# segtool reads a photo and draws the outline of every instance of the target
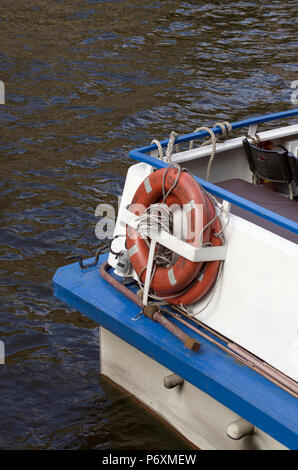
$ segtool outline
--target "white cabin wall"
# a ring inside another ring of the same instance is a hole
[[[230,179],[239,178],[249,182],[252,182],[252,175],[248,165],[247,159],[243,148],[238,148],[233,150],[229,150],[216,154],[211,169],[211,175],[210,182],[216,183]],[[203,156],[196,159],[185,162],[181,162],[181,166],[182,166],[188,169],[196,176],[206,180],[206,172],[210,156],[210,155],[206,156]]]
[[[209,301],[205,298],[192,305],[192,310],[195,314],[201,312],[196,317],[215,330],[252,353],[294,380],[298,382],[298,358],[297,354],[298,342],[297,274],[298,270],[298,245],[232,214],[230,218],[230,222],[225,232],[227,248],[227,255],[224,264],[222,277],[212,301],[202,312],[202,309]]]

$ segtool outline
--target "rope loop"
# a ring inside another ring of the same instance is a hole
[[[211,152],[209,160],[207,167],[206,175],[206,179],[209,183],[211,174],[211,167],[213,163],[215,157],[216,149],[216,145],[217,141],[223,141],[231,135],[233,129],[231,125],[228,121],[225,121],[221,123],[215,123],[213,127],[219,127],[221,130],[221,136],[217,137],[214,133],[211,128],[203,126],[196,128],[194,132],[204,131],[209,132],[210,138],[202,143],[201,146],[212,145]],[[194,141],[192,140],[189,145],[189,149],[193,149]]]
[[[154,138],[151,142],[151,144],[155,144],[157,146],[158,150],[159,158],[160,160],[164,160],[164,155],[162,146],[159,140],[155,139]]]
[[[167,146],[165,160],[167,163],[171,163],[171,159],[174,148],[176,138],[178,134],[174,131],[172,131],[170,135],[169,141]]]
[[[176,137],[179,135],[174,131],[172,131],[169,138],[168,144],[166,149],[166,153],[164,156],[164,152],[161,144],[159,140],[155,139],[152,140],[151,143],[156,145],[158,149],[158,158],[163,161],[167,163],[171,163],[171,159],[175,146],[178,153],[179,149],[179,144],[175,145]]]

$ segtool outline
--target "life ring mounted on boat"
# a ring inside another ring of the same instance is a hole
[[[174,204],[185,207],[187,225],[186,230],[186,242],[196,247],[201,247],[201,243],[216,246],[222,245],[222,240],[215,235],[221,230],[220,220],[215,215],[215,209],[212,201],[188,171],[182,170],[177,165],[154,171],[139,186],[134,196],[129,209],[138,216],[142,216],[151,206],[162,202],[170,208]],[[216,279],[221,261],[212,261],[208,263],[193,262],[180,255],[177,260],[165,266],[155,265],[151,281],[150,288],[156,295],[165,299],[170,303],[178,305],[182,304],[188,305],[200,299],[210,288]],[[126,233],[126,244],[131,263],[141,282],[145,282],[147,263],[148,265],[149,247],[147,241],[139,232],[131,227],[127,226]]]

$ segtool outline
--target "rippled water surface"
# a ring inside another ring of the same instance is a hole
[[[6,347],[6,364],[0,368],[0,449],[184,449],[187,445],[131,400],[100,377],[98,336],[95,324],[53,297],[51,279],[57,267],[66,264],[65,258],[72,254],[90,255],[98,245],[94,232],[96,221],[94,210],[100,202],[115,202],[121,193],[126,172],[129,165],[128,150],[149,143],[153,137],[164,138],[174,129],[179,133],[190,132],[199,125],[227,119],[232,122],[250,116],[294,108],[290,100],[292,81],[298,79],[297,34],[297,1],[225,1],[221,2],[132,0],[0,0],[0,77],[6,84],[6,106],[0,106],[1,231],[0,272],[1,303],[0,336]]]

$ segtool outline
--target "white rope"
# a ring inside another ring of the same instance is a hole
[[[164,203],[157,203],[155,204],[151,204],[139,218],[138,231],[145,240],[148,246],[150,244],[148,239],[152,238],[152,235],[158,233],[162,230],[169,234],[173,234],[173,214],[169,207]],[[156,251],[154,255],[154,263],[159,266],[165,267],[171,264],[172,251],[157,243]]]
[[[157,146],[160,159],[170,164],[163,177],[162,187],[163,195],[163,204],[153,204],[147,208],[143,215],[140,216],[138,230],[149,247],[150,230],[158,231],[163,230],[167,233],[173,233],[173,215],[166,203],[166,199],[178,182],[182,170],[178,164],[171,164],[171,159],[174,148],[177,135],[176,132],[172,131],[167,146],[165,156],[161,143],[155,138],[151,143]],[[214,124],[214,127],[219,127],[221,130],[221,136],[217,139],[212,129],[205,126],[198,127],[194,132],[205,131],[210,135],[209,140],[204,141],[201,146],[211,145],[212,147],[206,173],[206,180],[210,182],[211,169],[216,153],[216,144],[219,139],[223,140],[232,133],[232,126],[228,121]],[[154,258],[154,264],[151,275],[149,289],[156,270],[157,266],[167,267],[173,265],[172,258],[173,252],[165,247],[158,245]],[[165,194],[165,179],[170,166],[174,166],[177,170],[177,175],[173,184]],[[221,260],[215,284],[210,297],[205,305],[195,314],[198,314],[205,310],[210,303],[214,296],[221,276],[223,263]],[[158,296],[151,292],[147,295],[153,299],[162,302],[183,294],[189,290],[190,286],[188,286],[181,292],[170,296],[164,297]],[[202,246],[206,246],[211,243],[202,244],[202,239],[203,233],[215,220],[219,215],[215,209],[215,216],[204,226],[199,235],[199,241]],[[207,195],[211,200],[213,204],[219,208],[221,213],[225,211],[223,204],[220,204],[216,197],[204,190]],[[220,237],[224,245],[224,238],[223,233],[229,221],[229,215],[228,213],[227,221],[218,233],[213,235]],[[145,266],[138,275],[138,284],[142,288],[141,276],[147,267]],[[180,305],[183,310],[190,314],[189,306],[187,307]],[[193,139],[188,146],[191,150],[193,147]],[[203,269],[204,270],[209,263],[205,263]],[[176,143],[176,151],[180,150]],[[198,275],[202,275],[202,270]]]
[[[149,242],[146,238],[151,234],[148,235],[148,226],[154,230],[164,229],[168,233],[173,233],[173,220],[171,211],[165,204],[152,204],[146,211],[140,218],[138,230],[145,239],[149,247]],[[172,256],[173,252],[165,247],[159,245],[154,256],[154,267],[151,274],[150,285],[154,276],[157,266],[161,266],[166,268],[170,265],[173,265]],[[149,291],[149,297],[160,302],[164,302],[187,292],[192,286],[188,285],[181,292],[166,296],[159,296]],[[221,260],[218,272],[215,284],[214,284],[212,293],[207,302],[195,315],[199,314],[207,308],[214,296],[221,276],[223,263]],[[214,204],[218,206],[223,213],[225,207],[211,194],[204,190],[209,197],[210,197]],[[229,221],[229,219],[217,234],[213,235],[221,238],[223,245],[225,242],[223,232]],[[220,215],[216,212],[214,217],[202,229],[199,236],[200,241],[202,234],[208,226],[210,226],[218,216]],[[141,281],[141,276],[146,269],[146,265],[139,274],[137,279],[140,288],[143,288],[143,284]],[[204,265],[202,270],[198,274],[193,282],[197,281],[203,273],[209,262],[203,264]],[[189,314],[190,314],[189,306],[187,307],[181,305],[181,308]],[[203,246],[212,246],[211,241],[202,245]],[[150,213],[150,219],[147,218]]]
[[[164,155],[162,145],[161,145],[159,140],[155,139],[154,138],[151,142],[151,144],[155,144],[157,146],[158,150],[159,159],[162,160],[164,160]]]
[[[216,142],[220,140],[221,141],[223,140],[231,134],[233,130],[231,124],[227,121],[222,121],[224,122],[215,123],[213,127],[219,127],[221,130],[221,136],[216,137],[212,129],[205,126],[198,127],[194,132],[205,131],[210,134],[210,138],[202,143],[201,146],[212,145],[211,153],[207,169],[206,180],[210,181],[211,168],[213,161],[215,157],[216,149]],[[180,147],[179,144],[175,144],[176,138],[178,134],[173,130],[170,135],[168,143],[165,154],[162,146],[159,140],[155,139],[152,140],[151,143],[156,145],[158,150],[158,158],[166,162],[167,163],[171,163],[171,158],[175,147],[176,153],[180,151]],[[191,140],[189,144],[189,149],[193,149],[194,144],[194,140]]]
[[[182,310],[190,316],[196,316],[200,314],[206,309],[213,299],[219,283],[222,274],[223,266],[223,261],[221,261],[220,264],[216,280],[212,290],[212,292],[208,300],[205,304],[200,310],[195,312],[191,312],[190,307],[191,306],[185,306],[181,304],[180,307]]]
[[[220,136],[217,136],[217,139],[220,140],[225,140],[226,137],[230,136],[233,130],[231,124],[227,121],[222,121],[224,122],[219,122],[214,124],[213,127],[220,127],[222,132]]]
[[[207,167],[206,176],[206,180],[210,183],[211,169],[215,157],[216,151],[216,146],[217,140],[223,140],[232,133],[232,125],[227,121],[225,121],[221,123],[215,123],[213,127],[219,127],[221,130],[221,136],[217,138],[211,128],[204,126],[197,128],[194,132],[206,131],[210,136],[210,138],[202,143],[201,146],[212,145],[211,153]],[[194,141],[195,140],[191,140],[189,145],[189,149],[193,149]]]
[[[162,230],[169,234],[173,234],[173,214],[166,202],[168,196],[178,183],[182,169],[179,164],[174,163],[169,165],[164,173],[162,183],[162,190],[163,198],[162,203],[151,204],[140,217],[137,230],[145,240],[148,246],[150,245],[149,240],[151,238],[150,233],[158,233]],[[154,257],[155,269],[157,264],[164,267],[172,264],[172,256],[173,252],[164,246],[157,244],[157,248]],[[166,193],[165,187],[166,177],[170,168],[175,167],[177,171],[176,178]],[[146,267],[139,274],[140,277]],[[173,143],[174,136],[171,142]]]
[[[163,229],[167,233],[173,234],[173,213],[167,205],[166,203],[166,199],[177,184],[182,170],[178,164],[174,163],[168,166],[163,176],[162,185],[162,189],[163,199],[162,203],[151,204],[140,217],[137,230],[145,240],[149,248],[150,245],[149,239],[150,237],[150,229],[158,232]],[[150,293],[150,286],[156,270],[157,266],[168,267],[169,265],[173,265],[172,259],[173,251],[159,244],[157,244],[154,256],[154,263],[150,277],[149,290]],[[166,175],[171,167],[176,168],[177,172],[175,180],[167,192],[165,188]],[[138,274],[138,282],[140,287],[143,287],[141,280],[142,273],[148,268],[145,266]],[[176,136],[172,132],[169,143],[171,142],[169,152],[174,144]],[[149,292],[149,296],[158,300],[163,300],[163,298],[155,296],[153,297]]]
[[[204,131],[210,134],[210,138],[208,141],[202,142],[204,143],[200,145],[203,146],[208,145],[211,143],[212,146],[211,153],[208,164],[206,174],[206,179],[209,183],[210,180],[211,168],[213,161],[215,157],[216,149],[216,141],[217,143],[216,137],[214,133],[210,128],[203,126],[202,126],[194,130],[195,134],[197,132]],[[193,149],[193,141],[190,141],[189,149]]]
[[[177,135],[178,134],[174,131],[172,131],[170,135],[169,141],[167,146],[166,153],[165,161],[168,163],[171,163],[171,158],[173,151],[175,142]]]
[[[202,189],[206,194],[212,201],[215,207],[216,205],[220,212],[220,213],[225,215],[224,216],[226,217],[227,221],[224,226],[222,226],[221,230],[216,234],[213,235],[221,235],[224,231],[229,223],[230,219],[230,210],[225,207],[224,203],[220,203],[216,197],[216,196],[210,193],[203,188]],[[218,218],[218,215],[213,219],[214,221],[217,216]],[[203,230],[205,229],[204,227]]]
[[[167,163],[171,163],[171,159],[173,152],[175,146],[176,148],[176,152],[180,151],[179,150],[179,144],[175,145],[175,141],[178,134],[174,131],[172,131],[169,138],[168,144],[166,149],[166,153],[164,156],[164,152],[161,144],[159,140],[155,139],[152,140],[151,143],[156,145],[158,149],[158,155],[159,159],[164,161]]]

